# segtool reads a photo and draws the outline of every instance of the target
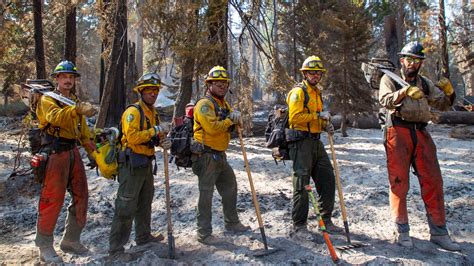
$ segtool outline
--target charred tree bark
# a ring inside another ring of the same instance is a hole
[[[135,43],[134,43],[130,41],[128,43],[128,56],[126,64],[125,82],[126,96],[127,101],[126,103],[127,105],[133,103],[137,101],[137,97],[136,93],[133,92],[133,88],[138,78],[137,66],[135,60]]]
[[[396,66],[400,67],[400,64],[398,58],[399,47],[398,44],[398,38],[396,22],[396,17],[393,15],[389,15],[384,18],[384,27],[385,49],[389,60]]]
[[[65,42],[64,59],[73,62],[75,65],[76,61],[76,53],[77,49],[76,40],[76,6],[70,2],[68,6],[66,8],[66,17],[65,38]]]
[[[450,77],[449,66],[449,62],[447,46],[447,29],[445,21],[445,9],[444,0],[439,0],[439,14],[438,18],[440,29],[440,40],[441,60],[441,64],[440,75],[449,79]]]
[[[215,64],[228,68],[228,58],[227,37],[228,5],[228,0],[211,0],[209,3],[209,10],[207,15],[208,21],[209,37],[208,37],[210,44],[214,44],[217,49],[212,49],[212,54],[209,55],[209,59],[210,58],[216,59],[211,62],[211,65],[215,65]]]
[[[44,52],[43,34],[42,17],[42,0],[33,0],[33,4],[34,26],[35,53],[36,71],[36,75],[37,79],[45,79],[46,77],[45,57]]]

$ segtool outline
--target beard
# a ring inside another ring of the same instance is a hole
[[[409,78],[413,78],[417,76],[419,71],[420,67],[414,68],[408,68],[403,66],[402,69],[404,76]]]

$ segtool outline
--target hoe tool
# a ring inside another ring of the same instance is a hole
[[[339,199],[341,209],[342,213],[343,221],[345,232],[346,239],[348,243],[348,245],[342,246],[337,246],[336,249],[343,251],[350,249],[355,248],[366,246],[367,246],[367,244],[359,243],[352,243],[350,237],[349,226],[348,224],[346,210],[344,200],[341,183],[340,182],[340,177],[339,168],[337,162],[336,157],[332,135],[328,135],[332,156],[333,163],[335,172],[336,182]]]
[[[264,229],[264,227],[260,211],[259,203],[256,196],[256,192],[254,186],[246,153],[244,145],[242,136],[241,127],[238,125],[237,129],[241,147],[242,152],[246,170],[248,177],[252,195],[252,198],[256,213],[260,231],[262,236],[262,240],[264,245],[264,249],[255,251],[253,256],[257,257],[264,256],[274,253],[280,250],[273,248],[269,249]]]
[[[329,237],[329,234],[328,234],[323,220],[318,207],[311,185],[306,185],[305,188],[309,195],[309,197],[314,207],[315,212],[318,220],[319,222],[319,226],[322,232],[325,241],[329,251],[331,257],[334,263],[338,263],[339,259]]]
[[[168,151],[165,149],[163,149],[164,166],[165,178],[165,186],[166,200],[167,220],[168,242],[168,258],[173,259],[175,258],[175,243],[173,235],[172,221],[170,203],[170,191],[169,178],[168,157]]]

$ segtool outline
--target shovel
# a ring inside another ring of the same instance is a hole
[[[257,200],[256,194],[253,182],[247,157],[246,152],[244,145],[242,136],[241,127],[238,125],[237,129],[240,142],[241,148],[246,169],[252,194],[252,198],[256,213],[260,231],[262,236],[262,240],[264,245],[264,249],[256,250],[252,256],[258,257],[265,256],[279,251],[279,249],[273,248],[269,249],[264,229],[263,221],[262,221],[259,204]]]
[[[173,235],[172,221],[171,217],[170,198],[169,172],[168,163],[168,151],[165,149],[163,149],[164,166],[165,180],[166,205],[167,217],[167,221],[168,243],[168,258],[170,259],[174,259],[175,257],[175,243]]]
[[[341,209],[342,213],[343,221],[345,232],[346,239],[348,243],[348,245],[342,246],[337,246],[336,249],[343,251],[354,248],[363,247],[368,245],[369,244],[359,243],[352,243],[350,237],[349,226],[348,224],[346,210],[343,196],[342,187],[340,181],[340,175],[338,166],[336,158],[334,146],[333,141],[333,136],[330,134],[328,134],[328,138],[329,140],[333,163],[335,172],[335,176],[339,199]]]

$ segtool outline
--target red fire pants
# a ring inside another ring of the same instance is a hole
[[[74,217],[80,234],[80,230],[85,227],[88,203],[88,189],[87,180],[83,163],[77,147],[72,149],[58,153],[52,153],[49,158],[47,165],[45,178],[43,182],[39,204],[39,212],[37,222],[37,246],[52,245],[52,238],[55,226],[60,212],[63,205],[66,191],[68,188],[72,198],[72,202],[68,209],[69,209],[68,219]],[[74,235],[79,235],[75,232]]]
[[[427,131],[399,126],[388,127],[386,145],[387,163],[390,186],[390,204],[392,215],[396,224],[408,224],[408,220],[406,198],[409,187],[409,175],[410,165],[413,165],[420,183],[421,195],[424,202],[429,223],[438,227],[444,227],[446,223],[445,218],[444,198],[443,189],[443,182],[439,165],[437,158],[435,145],[430,135]]]

